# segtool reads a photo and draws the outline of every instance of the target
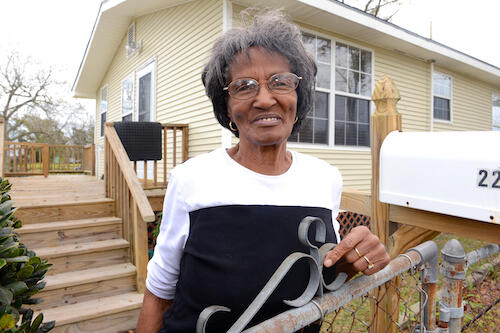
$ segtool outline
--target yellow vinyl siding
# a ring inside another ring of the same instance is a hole
[[[375,62],[375,74],[374,85],[383,75],[387,75],[392,78],[399,90],[401,98],[397,105],[398,109],[402,116],[402,125],[404,131],[425,131],[430,130],[431,104],[429,96],[430,92],[431,76],[430,64],[380,48],[374,48]]]
[[[125,54],[126,32],[101,84],[109,83],[107,121],[121,121],[121,81],[130,74],[134,74],[134,119],[136,115],[137,70],[150,60],[156,61],[156,121],[163,123],[189,123],[189,157],[215,149],[221,145],[220,127],[214,117],[211,103],[205,95],[201,77],[201,73],[215,39],[222,33],[222,0],[199,0],[159,11],[130,20],[135,22],[136,41],[142,41],[142,51],[127,59]],[[99,155],[98,170],[102,175],[104,159]],[[177,158],[179,161],[181,153],[180,148],[181,137],[179,132],[177,139],[178,147]],[[158,163],[158,174],[163,178],[163,163]],[[96,123],[96,129],[100,125],[98,117]],[[171,141],[171,134],[166,138]],[[101,114],[97,109],[97,116]]]
[[[156,98],[157,121],[164,123],[189,123],[189,157],[215,149],[221,145],[221,128],[214,118],[211,104],[205,95],[200,76],[214,41],[222,33],[223,21],[223,0],[199,0],[160,11],[136,18],[136,40],[143,42],[142,52],[127,59],[125,55],[126,33],[99,88],[108,83],[108,121],[121,120],[121,81],[134,72],[134,92],[136,91],[135,72],[150,59],[155,59],[157,75]],[[390,76],[398,86],[401,96],[398,109],[403,119],[403,131],[427,131],[431,129],[432,105],[432,79],[431,64],[419,59],[355,40],[326,30],[297,22],[305,31],[372,51],[374,68],[373,86],[384,75]],[[455,73],[436,64],[435,70],[450,75],[453,79],[452,116],[454,121],[450,124],[433,121],[433,130],[492,130],[492,93],[500,89]],[[342,173],[345,187],[366,190],[370,189],[371,169],[371,159],[369,150],[364,148],[312,147],[291,144],[290,149],[316,156],[338,167]],[[232,4],[232,26],[238,26],[241,20],[239,14],[243,7]],[[96,142],[100,144],[99,131],[100,119],[99,100],[97,100],[96,129]],[[98,166],[102,171],[103,163],[101,152]],[[232,136],[232,143],[236,144],[239,140]],[[158,174],[163,175],[161,162]]]
[[[434,131],[481,130],[492,130],[492,88],[484,83],[453,72],[444,68],[435,66],[433,71],[449,75],[452,79],[452,122],[446,122],[434,121]]]

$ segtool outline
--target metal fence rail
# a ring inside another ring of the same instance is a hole
[[[244,329],[280,280],[276,276],[282,274],[287,261],[298,259],[292,256],[307,257],[310,262],[322,263],[322,249],[311,249],[311,255],[296,253],[287,258],[270,280],[266,286],[228,332],[243,332],[247,333],[264,332],[296,332],[311,324],[322,323],[321,333],[354,332],[373,332],[376,316],[384,315],[390,325],[383,332],[425,333],[457,333],[468,329],[476,318],[463,325],[464,310],[463,293],[467,269],[481,260],[493,258],[499,251],[499,245],[491,244],[466,254],[460,242],[452,238],[441,250],[442,262],[438,267],[438,248],[435,242],[431,241],[423,243],[396,257],[382,270],[371,276],[360,275],[343,284],[343,280],[339,278],[340,284],[324,293],[320,278],[311,269],[309,297],[300,305],[250,328]],[[218,311],[228,311],[222,306],[212,306],[203,311],[199,319],[197,332],[204,332],[204,328],[211,315]],[[392,301],[400,305],[392,313],[385,307],[387,295],[392,295]],[[479,317],[500,302],[498,299],[475,317]],[[438,277],[441,276],[442,288],[438,291]],[[386,291],[391,289],[391,293],[376,292],[380,288]],[[439,321],[436,319],[439,310]]]
[[[336,316],[325,319],[327,330],[333,327],[336,320],[339,318],[337,310],[356,299],[364,297],[362,304],[366,300],[373,300],[377,306],[380,300],[374,300],[367,294],[371,291],[398,276],[413,269],[416,271],[417,267],[421,267],[424,263],[428,263],[437,256],[438,250],[437,246],[434,242],[430,241],[422,244],[404,254],[394,259],[382,270],[373,275],[369,276],[362,275],[353,279],[337,290],[323,295],[323,298],[316,298],[307,304],[299,308],[292,309],[270,319],[245,331],[246,333],[265,332],[294,332],[318,320],[324,319],[327,314],[335,312]],[[366,322],[364,319],[358,317],[357,320],[353,315],[352,326],[349,328],[351,332],[356,321],[365,327],[369,327],[371,321]],[[422,308],[413,314],[413,318],[419,318]],[[395,319],[398,317],[394,314],[387,314],[393,317],[394,324],[400,325]],[[350,310],[354,315],[359,309],[361,304],[355,307],[357,310]],[[414,287],[423,291],[418,285]]]

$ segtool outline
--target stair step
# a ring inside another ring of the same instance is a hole
[[[135,275],[136,269],[134,265],[130,263],[126,263],[115,265],[71,272],[62,273],[52,276],[47,276],[44,280],[46,285],[42,292],[57,289],[83,284],[107,280],[126,275]]]
[[[136,284],[135,280],[136,274],[136,270],[135,266],[129,263],[69,272],[48,276],[44,280],[47,284],[36,297],[43,297],[43,302],[32,307],[35,310],[45,309],[87,301],[100,297],[109,296],[130,292],[136,290]]]
[[[21,241],[30,248],[53,247],[60,245],[80,243],[120,238],[122,237],[122,232],[121,219],[116,217],[100,217],[97,218],[39,223],[28,224],[17,230],[21,235]]]
[[[129,243],[123,239],[113,239],[109,240],[75,244],[70,244],[52,247],[46,247],[33,249],[37,256],[48,259],[53,265],[46,274],[51,275],[73,271],[101,267],[128,262],[129,260]]]
[[[56,327],[52,332],[99,332],[103,333],[110,332],[118,332],[135,328],[140,309],[142,305],[143,295],[136,292],[129,293],[113,296],[103,297],[93,300],[43,310],[44,322],[56,320]],[[68,326],[71,325],[71,330]]]
[[[99,217],[114,216],[114,199],[102,198],[93,200],[79,201],[59,202],[56,204],[23,204],[17,206],[16,217],[22,221],[24,225],[35,223],[60,221],[80,219],[85,219]]]

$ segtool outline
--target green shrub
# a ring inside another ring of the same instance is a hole
[[[42,324],[44,314],[40,314],[34,319],[32,309],[23,308],[23,304],[35,304],[40,303],[42,299],[31,297],[44,288],[45,282],[41,281],[51,265],[45,260],[40,259],[34,252],[27,249],[25,245],[19,242],[19,234],[14,231],[23,225],[14,215],[15,209],[9,193],[11,185],[8,181],[0,178],[0,294],[0,332],[38,333],[50,331],[55,325],[54,321]]]

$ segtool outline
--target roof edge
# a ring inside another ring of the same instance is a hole
[[[422,36],[416,33],[401,27],[395,24],[374,16],[359,9],[342,3],[337,0],[295,0],[297,1],[337,16],[341,16],[346,19],[366,27],[391,36],[419,47],[421,47],[432,52],[436,52],[468,65],[500,77],[500,68],[463,52],[431,39]],[[342,12],[339,14],[339,8]]]

